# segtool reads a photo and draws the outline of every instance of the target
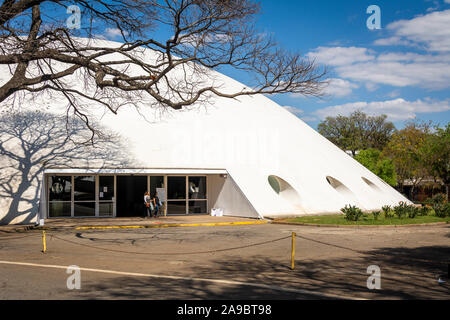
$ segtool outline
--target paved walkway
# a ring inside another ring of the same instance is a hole
[[[226,216],[220,217],[216,217],[208,215],[182,215],[178,216],[163,216],[155,218],[144,218],[140,217],[122,218],[60,218],[46,219],[45,222],[44,227],[61,229],[82,227],[102,227],[125,226],[141,226],[187,224],[236,223],[246,223],[259,222],[262,220],[236,217],[230,217]],[[6,232],[10,231],[25,230],[36,227],[32,224],[27,225],[12,225],[0,226],[0,231]]]

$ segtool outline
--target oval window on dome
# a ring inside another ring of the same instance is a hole
[[[276,193],[281,197],[289,202],[293,205],[299,207],[297,206],[301,206],[301,200],[300,196],[296,190],[286,181],[283,179],[279,177],[274,175],[269,175],[268,180],[269,184]]]
[[[352,191],[341,182],[338,180],[330,176],[327,176],[326,179],[329,184],[337,191],[347,199],[356,200],[356,198]]]
[[[377,191],[381,191],[381,190],[378,186],[368,179],[364,177],[361,177],[364,182],[373,189]]]

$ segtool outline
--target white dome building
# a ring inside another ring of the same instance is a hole
[[[401,201],[409,202],[406,198],[298,118],[263,95],[245,96],[234,99],[215,97],[212,105],[195,105],[183,110],[162,112],[144,109],[145,101],[140,101],[141,108],[125,106],[115,115],[99,106],[89,111],[102,127],[117,134],[116,139],[100,142],[98,147],[73,146],[66,140],[59,116],[65,112],[57,98],[50,99],[44,95],[21,103],[16,113],[3,116],[0,126],[0,161],[2,169],[0,176],[0,220],[4,223],[21,223],[34,221],[38,218],[110,216],[116,217],[144,215],[143,195],[146,190],[158,194],[164,205],[165,214],[209,214],[214,207],[222,209],[224,215],[257,218],[310,215],[336,213],[348,203],[365,210],[381,209],[382,205],[394,205]],[[245,86],[213,70],[214,81],[230,91],[239,90]],[[46,112],[31,112],[35,105],[45,106]],[[0,84],[4,82],[9,72],[0,72]],[[144,54],[151,60],[151,53],[147,49]],[[79,80],[74,85],[81,87]],[[104,41],[109,45],[118,45]]]

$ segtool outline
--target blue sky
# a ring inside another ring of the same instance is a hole
[[[328,66],[327,78],[332,79],[327,89],[327,96],[321,99],[300,97],[290,94],[271,96],[274,101],[287,108],[315,128],[326,116],[346,115],[359,108],[369,114],[387,114],[397,127],[401,128],[408,119],[432,120],[442,124],[448,123],[450,115],[450,0],[428,1],[422,0],[366,1],[357,0],[345,1],[322,0],[312,1],[262,0],[261,4],[262,12],[258,20],[258,26],[262,32],[273,34],[282,47],[300,52],[304,55]],[[369,30],[366,25],[366,20],[372,15],[365,12],[369,5],[379,5],[381,12],[381,30]],[[245,82],[245,75],[240,80]]]
[[[314,59],[317,63],[327,65],[328,71],[327,78],[331,84],[325,90],[326,96],[322,98],[308,98],[291,94],[273,95],[269,97],[296,115],[314,128],[328,116],[347,115],[356,110],[361,110],[372,115],[387,114],[390,120],[400,129],[409,119],[431,120],[442,125],[446,124],[450,119],[450,0],[347,0],[343,1],[327,0],[262,0],[260,3],[262,11],[257,20],[257,27],[261,33],[273,35],[283,48],[299,52],[307,58]],[[366,22],[371,15],[365,12],[370,5],[377,5],[381,12],[381,30],[368,30]],[[249,76],[244,73],[223,71],[227,74],[244,83],[249,83]],[[110,29],[103,35],[110,40],[120,40],[119,34]],[[167,32],[159,29],[156,36],[165,36]]]

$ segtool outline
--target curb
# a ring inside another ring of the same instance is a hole
[[[119,229],[124,229],[155,228],[178,227],[187,227],[210,226],[223,226],[244,225],[248,225],[265,224],[269,221],[245,221],[243,222],[233,222],[211,223],[204,223],[182,224],[166,224],[144,225],[132,225],[126,226],[128,225],[120,226],[95,226],[77,227],[71,226],[73,227],[38,227],[34,229],[48,230],[65,229],[86,230]]]
[[[0,232],[10,232],[8,233],[18,232],[16,233],[32,230],[36,228],[36,225],[8,225],[6,226],[0,226]]]
[[[270,223],[277,224],[289,225],[300,226],[325,227],[325,228],[329,227],[342,228],[386,228],[409,227],[426,226],[430,226],[445,225],[450,223],[448,222],[440,222],[428,223],[416,224],[394,225],[347,225],[325,224],[319,224],[301,223],[291,222],[277,221],[273,221]]]

